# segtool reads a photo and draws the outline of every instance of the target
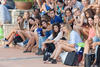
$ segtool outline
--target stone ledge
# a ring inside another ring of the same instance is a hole
[[[5,37],[13,30],[16,25],[17,24],[3,24],[4,36]]]
[[[24,12],[29,11],[31,15],[33,10],[32,9],[28,10],[24,10],[14,9],[9,9],[10,14],[12,19],[12,24],[16,24],[17,20],[17,18],[19,15],[23,16]]]

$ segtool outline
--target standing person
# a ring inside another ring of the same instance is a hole
[[[11,18],[10,14],[8,10],[5,6],[6,2],[5,0],[1,0],[0,9],[0,25],[8,23],[11,23]]]
[[[14,9],[15,7],[15,5],[14,0],[7,0],[7,3],[4,5],[9,9]]]

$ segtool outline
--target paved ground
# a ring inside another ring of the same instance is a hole
[[[37,56],[33,53],[23,53],[23,50],[15,48],[4,48],[0,47],[0,67],[69,67],[71,66],[67,66],[63,65],[60,61],[58,64],[44,64],[42,60],[42,56]]]

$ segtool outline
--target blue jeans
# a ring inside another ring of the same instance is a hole
[[[26,39],[23,43],[25,45],[27,45],[28,41],[30,40]]]
[[[94,38],[93,36],[93,42],[100,42],[100,38],[95,36]],[[97,54],[98,46],[96,46],[95,54],[95,58],[97,58]]]
[[[45,37],[39,36],[39,48],[42,48],[42,43],[48,38],[46,37]]]

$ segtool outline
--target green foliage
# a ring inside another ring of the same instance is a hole
[[[18,1],[29,2],[33,2],[33,0],[15,0],[13,1]]]

